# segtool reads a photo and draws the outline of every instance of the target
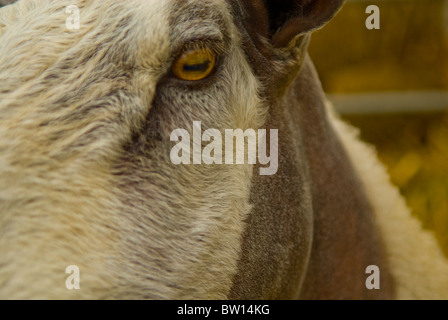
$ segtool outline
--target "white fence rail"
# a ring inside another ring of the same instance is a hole
[[[406,113],[431,112],[448,110],[448,91],[429,91],[417,92],[414,91],[410,92],[387,92],[373,93],[351,94],[338,94],[328,95],[328,99],[333,103],[337,111],[342,114],[377,114],[400,113]]]

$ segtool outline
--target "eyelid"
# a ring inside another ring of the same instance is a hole
[[[172,59],[171,57],[172,62],[173,62],[180,58],[184,54],[189,51],[194,50],[209,49],[218,57],[225,53],[225,47],[222,39],[218,38],[196,38],[185,42],[177,49],[173,50]]]

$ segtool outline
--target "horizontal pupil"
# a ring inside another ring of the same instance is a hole
[[[186,72],[194,72],[207,71],[209,67],[210,63],[210,61],[206,61],[206,62],[199,64],[185,65],[183,66],[183,70]]]

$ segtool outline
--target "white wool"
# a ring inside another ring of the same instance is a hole
[[[367,195],[374,210],[386,250],[387,256],[395,282],[397,299],[448,299],[448,260],[444,255],[433,233],[423,229],[419,220],[412,215],[398,189],[391,183],[386,169],[377,158],[376,150],[371,146],[359,140],[359,131],[341,120],[333,111],[332,107],[328,102],[327,107],[329,117],[357,171],[365,188]]]

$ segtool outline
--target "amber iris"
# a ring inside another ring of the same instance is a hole
[[[175,61],[172,67],[172,71],[174,75],[178,78],[182,80],[189,81],[196,81],[201,80],[207,77],[211,74],[214,69],[216,61],[216,57],[213,51],[209,49],[193,49],[187,51],[179,58]]]

